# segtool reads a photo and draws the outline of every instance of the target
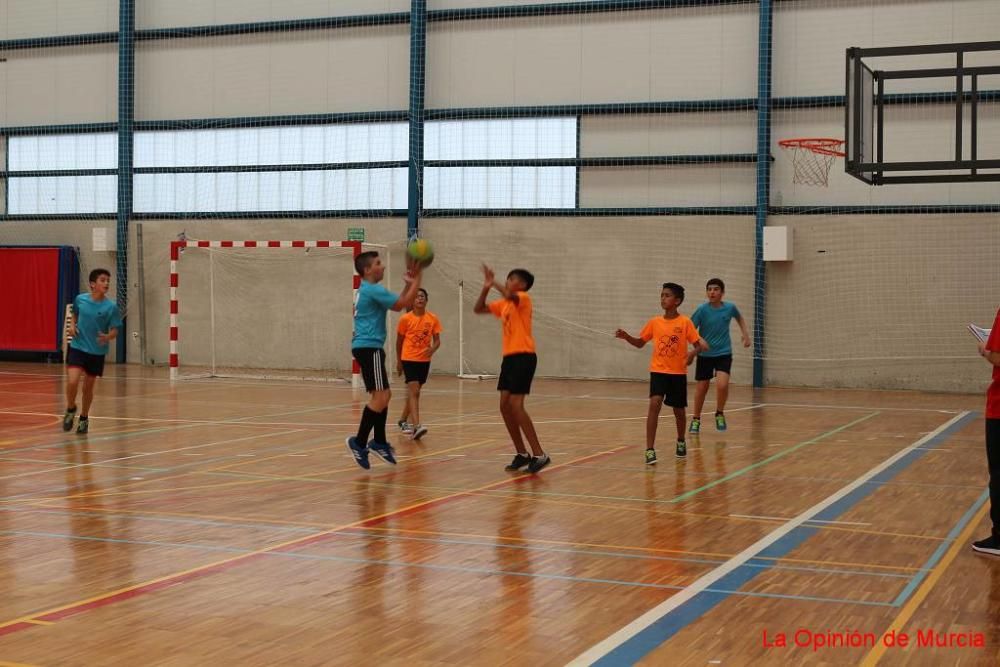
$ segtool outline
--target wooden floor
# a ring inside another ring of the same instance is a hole
[[[558,665],[570,663],[684,665],[833,664],[1000,665],[1000,560],[972,554],[967,543],[988,533],[982,403],[980,396],[737,388],[727,410],[730,429],[690,438],[688,461],[672,457],[672,418],[661,418],[659,464],[647,468],[642,459],[646,387],[643,383],[539,381],[527,404],[554,464],[536,476],[506,474],[502,468],[511,456],[492,383],[433,376],[424,393],[423,414],[431,432],[417,445],[392,433],[401,461],[395,468],[376,460],[370,473],[356,468],[342,442],[356,425],[365,397],[341,385],[212,380],[170,384],[161,370],[113,367],[100,383],[89,437],[60,431],[63,382],[58,365],[0,364],[0,665],[78,666],[111,665]],[[984,642],[984,647],[917,645],[953,632],[952,642]],[[883,646],[889,632],[909,635],[910,647]]]

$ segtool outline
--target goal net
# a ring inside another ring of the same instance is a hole
[[[187,239],[171,243],[171,290],[170,357],[172,379],[232,378],[358,382],[357,368],[350,356],[354,301],[359,281],[355,279],[354,258],[361,251],[378,250],[387,266],[385,284],[391,285],[391,258],[389,246],[343,241],[308,240],[257,241],[197,240]]]

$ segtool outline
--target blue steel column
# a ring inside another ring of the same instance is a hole
[[[765,351],[765,310],[766,268],[763,259],[763,230],[766,225],[769,207],[770,181],[771,110],[772,100],[772,0],[760,0],[759,5],[758,93],[756,187],[754,299],[753,343],[754,347],[753,370],[753,387],[764,387],[764,370],[763,359]]]
[[[409,142],[408,199],[408,213],[407,236],[411,237],[419,231],[420,216],[423,209],[424,124],[427,15],[426,0],[411,0],[410,21],[410,61]]]
[[[118,121],[117,235],[116,300],[121,311],[126,312],[128,305],[128,255],[129,225],[133,210],[133,134],[134,112],[135,60],[134,42],[135,38],[135,0],[119,0]],[[128,322],[124,322],[117,339],[116,356],[118,363],[126,362]]]

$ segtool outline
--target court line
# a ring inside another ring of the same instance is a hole
[[[894,602],[894,606],[901,606],[917,588],[926,577],[932,574],[939,561],[961,532],[965,530],[967,524],[980,509],[989,499],[989,491],[985,490],[949,532],[945,542],[941,544],[929,558],[921,570],[898,595]]]
[[[63,470],[77,467],[74,463],[21,458],[0,456],[0,461],[14,462],[19,463],[33,463],[47,465],[63,465]],[[164,472],[169,469],[163,468],[156,468],[140,466],[132,466],[108,464],[100,462],[93,462],[89,464],[95,467],[102,467],[147,472]]]
[[[736,478],[746,473],[786,456],[807,446],[813,444],[881,414],[876,411],[810,439],[802,442],[734,472],[687,492],[674,497],[670,502],[682,502],[718,485]]]
[[[83,467],[94,467],[97,463],[104,464],[165,454],[172,454],[189,450],[247,441],[267,437],[276,437],[301,432],[298,430],[291,430],[282,432],[258,434],[238,438],[212,442],[173,449],[150,452],[103,460],[98,462],[75,464],[70,466],[22,473],[4,476],[0,476],[0,480],[12,479],[68,470]]]
[[[570,575],[451,565],[423,562],[414,562],[286,551],[277,549],[259,553],[241,548],[193,543],[178,543],[108,538],[30,531],[0,531],[0,535],[24,536],[147,546],[159,546],[238,554],[245,556],[283,557],[304,560],[335,562],[402,568],[410,568],[470,574],[484,574],[492,576],[514,576],[534,579],[564,581],[572,583],[596,584],[665,590],[683,590],[684,586],[658,583],[596,577],[581,577]],[[892,603],[866,600],[748,591],[716,589],[711,592],[729,595],[830,603],[886,607]],[[38,619],[30,619],[23,622],[40,625],[53,625],[55,621],[45,621]],[[60,620],[70,614],[65,614],[55,618]]]
[[[399,535],[374,535],[368,532],[342,531],[342,535],[391,540],[419,541],[436,544],[482,546],[493,548],[502,548],[519,549],[549,553],[562,553],[643,560],[698,563],[703,564],[722,564],[724,556],[712,559],[692,557],[664,556],[649,554],[635,554],[575,547],[537,546],[531,544],[521,545],[499,544],[495,541],[479,540],[408,537]],[[759,563],[747,565],[753,567],[772,567],[776,569],[817,573],[910,579],[911,575],[881,572],[787,565],[773,565]]]
[[[535,475],[522,475],[514,477],[509,477],[469,490],[423,501],[377,515],[345,524],[309,535],[189,569],[67,604],[0,623],[0,635],[33,626],[28,622],[33,620],[56,621],[97,608],[173,586],[189,580],[200,578],[221,571],[280,549],[295,548],[324,541],[342,530],[376,524],[392,517],[404,516],[449,502],[466,496],[471,492],[532,479]],[[609,456],[623,448],[619,448],[583,457],[579,460]],[[553,465],[547,472],[546,476],[567,466],[563,465]]]
[[[274,386],[313,391],[320,389],[342,392],[347,391],[355,391],[349,385],[321,382],[314,383],[306,387],[291,381],[276,381],[256,380],[251,382],[222,378],[187,380],[182,383],[183,387],[209,386]],[[564,394],[548,394],[533,392],[532,397],[545,398],[550,397],[568,399],[647,402],[646,398],[616,395],[595,395],[590,393],[571,396]],[[773,403],[769,401],[769,405],[780,407],[867,410],[874,409],[871,405],[865,406],[826,404],[788,403]],[[496,392],[492,390],[475,391],[467,388],[457,389],[445,389],[425,388],[424,394],[460,394],[476,396],[496,396]],[[178,384],[168,378],[132,377],[128,373],[107,375],[106,379],[123,379],[129,382],[159,384]],[[960,409],[919,408],[915,407],[881,407],[882,411],[910,411],[955,414],[960,413]],[[20,371],[0,371],[0,376],[15,376],[53,378],[62,378],[65,374],[27,373]],[[606,380],[605,382],[626,386],[643,384],[643,380]],[[553,378],[541,378],[538,384],[565,382],[565,379]],[[447,374],[431,375],[447,381],[453,381],[455,377]],[[728,404],[739,404],[745,402],[731,398]],[[714,405],[715,401],[709,398],[705,404]],[[779,388],[773,393],[791,391]],[[575,383],[588,382],[585,380],[569,380]]]
[[[738,518],[751,519],[760,519],[775,520],[783,522],[793,519],[795,517],[784,517],[761,515],[730,514],[729,516]],[[871,526],[871,523],[867,522],[832,521],[811,520],[807,523],[831,524],[844,525]]]
[[[274,413],[268,413],[238,417],[210,424],[218,426],[258,426],[259,424],[249,422],[245,420],[299,414],[326,409],[335,409],[351,407],[355,401],[330,406],[318,407]],[[125,437],[144,434],[195,428],[205,424],[184,424],[174,427],[168,427],[131,431],[125,430],[105,435],[89,434],[85,441],[90,443],[111,440],[119,440]],[[9,450],[6,453],[28,450],[51,448],[56,448],[81,442],[82,438],[76,437],[55,442]],[[288,422],[285,426],[296,426],[301,430],[301,423]],[[104,418],[94,416],[95,420]],[[160,422],[169,421],[160,418]]]
[[[623,550],[642,552],[686,554],[713,557],[725,560],[731,558],[733,554],[679,550],[625,545],[565,541],[536,538],[524,538],[494,535],[488,535],[438,530],[432,531],[396,528],[367,527],[366,530],[377,531],[392,531],[411,534],[456,536],[519,542],[530,544],[547,544],[589,547],[601,549],[612,548]],[[763,556],[753,559],[760,561],[788,562],[832,566],[882,569],[906,572],[916,572],[918,568],[904,566],[834,561],[823,561],[784,557]]]
[[[679,511],[662,510],[654,508],[648,508],[626,507],[613,505],[557,500],[546,498],[537,498],[539,502],[572,506],[599,508],[617,511],[628,511],[646,514],[650,513],[660,516],[681,516],[727,520],[736,520],[770,524],[779,523],[790,520],[795,517],[790,517],[778,520],[753,517],[735,517],[731,515],[718,515]],[[876,529],[867,529],[848,526],[828,525],[834,522],[815,520],[805,522],[809,527],[821,530],[848,532],[858,534],[866,534],[941,542],[947,538],[935,536],[894,532]],[[512,495],[507,492],[503,495],[487,492],[478,492],[473,495],[496,498],[494,497],[508,498],[526,495],[535,495],[531,492],[519,493]]]
[[[85,506],[74,508],[39,505],[28,508],[0,508],[0,512],[13,512],[121,518],[125,517],[156,522],[160,522],[307,533],[332,527],[330,523],[306,522],[295,522],[264,517],[248,517],[148,510],[143,511]],[[622,550],[653,554],[668,553],[704,557],[700,559],[663,556],[648,556],[653,559],[721,563],[733,555],[708,552],[657,549],[616,544],[612,545],[562,541],[540,540],[449,532],[407,530],[398,528],[388,529],[369,527],[366,531],[386,531],[489,540],[476,543],[501,547],[514,545],[497,544],[497,540],[524,542],[524,548],[559,551],[560,547],[583,553],[595,553],[591,550],[619,549],[615,554],[621,557],[643,558],[647,556],[621,553]],[[844,569],[835,569],[831,567],[920,571],[914,568],[864,563],[845,563],[833,561],[813,561],[801,559],[781,559],[790,562],[812,563],[814,567],[776,564],[768,565],[773,568],[816,572],[845,573],[911,579],[912,575]],[[412,539],[446,543],[451,541],[443,538],[408,538],[397,535],[395,539]],[[343,533],[355,535],[369,535],[372,533]],[[531,546],[535,544],[556,546]],[[760,566],[751,562],[750,566]]]
[[[148,494],[172,493],[176,492],[270,483],[289,481],[330,482],[335,480],[313,479],[307,476],[269,476],[230,482],[178,487],[148,489],[136,491],[131,488],[108,491],[102,490],[71,495],[46,498],[29,498],[24,501],[59,501],[80,498],[102,498],[123,495],[134,496]],[[442,453],[479,446],[492,442],[493,438],[483,440],[410,458],[409,462],[440,455]],[[186,472],[177,475],[143,480],[135,485],[166,481],[197,473],[202,474],[214,472],[210,470]],[[356,472],[360,469],[355,463],[347,466],[314,473],[314,475],[327,475],[344,472]],[[309,451],[317,451],[329,448],[339,449],[339,446],[328,445]],[[199,465],[206,462],[199,461],[183,467]],[[409,467],[405,467],[395,474],[404,474]],[[275,434],[263,434],[255,437],[262,437]],[[217,474],[234,474],[221,472]]]
[[[266,530],[312,534],[316,527],[327,528],[332,524],[304,524],[282,525],[262,522],[250,523],[248,519],[241,517],[221,517],[228,520],[213,520],[206,515],[157,516],[153,513],[115,509],[93,508],[86,507],[80,509],[41,506],[29,508],[0,508],[0,512],[9,512],[55,516],[74,516],[104,518],[125,518],[147,522],[217,527],[237,529]],[[504,544],[488,539],[412,537],[394,534],[378,535],[368,532],[341,531],[342,535],[388,540],[413,541],[435,544],[482,546],[492,548],[504,548],[553,553],[567,553],[642,560],[720,564],[729,556],[717,556],[713,558],[697,557],[697,552],[689,552],[690,556],[666,556],[649,553],[628,553],[581,547],[585,545],[552,546],[528,544]],[[837,569],[830,567],[810,567],[779,564],[775,565],[749,564],[756,567],[771,567],[782,570],[892,578],[912,579],[911,575],[863,570]]]
[[[948,551],[913,596],[909,600],[882,635],[902,629],[934,588],[940,578],[947,569],[964,546],[971,538],[972,533],[985,518],[989,508],[984,499],[988,499],[988,490],[977,501],[970,510],[975,509],[978,504],[978,510],[952,544]],[[859,664],[864,667],[872,667],[878,663],[886,648],[883,642],[877,642],[872,649]]]
[[[879,464],[848,485],[816,504],[754,543],[722,565],[699,578],[692,585],[663,602],[575,658],[571,665],[636,663],[727,597],[712,594],[707,590],[720,581],[732,582],[731,588],[748,583],[758,573],[741,570],[746,562],[762,554],[787,554],[817,530],[812,528],[799,529],[808,520],[818,518],[834,518],[871,492],[863,483],[885,473],[888,478],[897,473],[892,469],[901,462],[900,470],[925,454],[915,449],[937,439],[949,437],[974,419],[975,413],[965,412],[953,417],[933,431]]]

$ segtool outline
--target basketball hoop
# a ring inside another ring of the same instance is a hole
[[[779,146],[783,149],[792,153],[792,157],[794,170],[793,183],[805,185],[827,187],[830,169],[833,163],[838,157],[843,157],[847,155],[841,150],[845,141],[831,138],[793,138],[779,141]]]

